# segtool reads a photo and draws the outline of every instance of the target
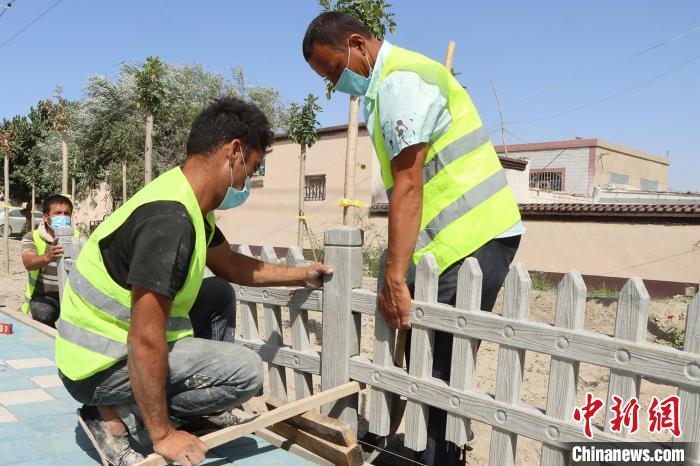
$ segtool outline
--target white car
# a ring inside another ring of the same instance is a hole
[[[25,231],[26,222],[26,218],[20,207],[9,207],[9,235],[12,236],[13,234],[17,235]],[[4,236],[5,220],[5,209],[0,207],[0,237]],[[41,212],[34,212],[33,217],[35,227],[39,225],[44,220]]]

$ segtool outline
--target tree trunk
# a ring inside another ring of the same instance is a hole
[[[9,205],[10,201],[9,188],[9,155],[5,154],[4,159],[4,190],[5,194],[4,199],[4,234],[5,256],[5,272],[9,277],[10,269],[9,240]]]
[[[61,188],[62,194],[67,195],[68,193],[68,137],[66,131],[61,132],[62,146],[62,186]]]
[[[355,96],[351,96],[350,98],[348,128],[345,166],[344,199],[349,200],[354,200],[355,176],[357,139],[358,135],[359,103],[359,97]],[[355,206],[345,206],[343,209],[343,225],[350,225],[354,224],[354,220]]]
[[[30,227],[32,234],[33,232],[35,227],[34,222],[35,200],[35,183],[32,183],[31,203],[30,210],[31,208],[30,223]]]
[[[122,168],[122,201],[121,205],[122,205],[126,202],[127,198],[127,167],[126,160],[123,160],[121,170]]]
[[[154,120],[153,114],[149,112],[147,116],[146,125],[146,131],[145,154],[144,158],[145,178],[145,184],[148,184],[152,179],[152,135]]]
[[[301,148],[300,157],[299,180],[298,207],[298,229],[297,244],[303,251],[303,239],[305,218],[303,220],[304,213],[305,191],[305,167],[306,149],[306,145],[302,143]]]

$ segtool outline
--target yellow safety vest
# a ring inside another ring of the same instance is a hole
[[[437,85],[447,100],[447,107],[451,117],[451,125],[448,131],[429,146],[424,166],[423,209],[419,235],[413,256],[416,265],[424,253],[430,252],[435,256],[441,273],[449,266],[470,254],[520,221],[518,205],[505,177],[505,173],[476,109],[466,91],[443,65],[417,53],[394,46],[385,61],[379,84],[393,71],[409,71],[417,73],[427,83]],[[374,113],[373,143],[379,159],[383,181],[390,199],[394,181],[391,171],[391,162],[382,134],[378,108],[375,104]]]
[[[28,271],[28,283],[25,290],[24,301],[21,309],[24,314],[28,314],[30,310],[30,304],[36,287],[36,283],[41,269],[35,269],[37,270]],[[42,238],[37,229],[33,230],[33,237],[34,243],[37,249],[37,254],[40,256],[46,253],[46,241]],[[76,228],[73,233],[74,237],[79,238],[79,232]]]
[[[185,282],[173,300],[165,334],[168,343],[193,334],[189,313],[201,286],[206,260],[206,252],[209,239],[205,237],[204,220],[198,202],[190,185],[180,168],[174,168],[155,179],[107,218],[93,233],[79,254],[63,292],[60,317],[57,323],[55,358],[58,369],[67,377],[75,381],[84,379],[111,366],[127,357],[127,337],[130,326],[131,312],[131,291],[118,285],[110,276],[104,264],[99,243],[118,229],[139,206],[156,201],[177,201],[185,207],[193,222],[195,233],[195,245]],[[215,215],[210,212],[206,219],[214,233]]]

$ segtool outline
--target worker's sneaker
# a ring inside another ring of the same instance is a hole
[[[208,415],[201,415],[191,420],[181,427],[183,430],[200,435],[218,430],[224,428],[248,422],[258,417],[258,415],[248,413],[239,409],[228,410]]]
[[[129,438],[128,433],[121,435],[113,435],[107,430],[102,421],[96,408],[92,406],[84,406],[77,411],[79,422],[87,435],[95,447],[101,459],[104,466],[129,466],[145,459],[144,456],[132,449],[129,443]]]

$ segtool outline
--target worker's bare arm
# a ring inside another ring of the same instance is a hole
[[[320,263],[315,263],[305,267],[289,267],[282,265],[265,263],[258,260],[232,251],[228,241],[220,245],[209,249],[207,255],[207,265],[214,274],[225,279],[230,282],[248,286],[301,286],[315,288],[322,286],[323,282],[323,275],[332,273],[331,269]]]
[[[404,148],[391,162],[391,167],[394,183],[390,201],[388,233],[389,242],[383,291],[380,297],[380,309],[387,323],[394,328],[408,328],[410,324],[409,313],[410,295],[405,278],[413,254],[421,223],[423,190],[423,167],[427,151],[427,144],[421,143]]]
[[[40,255],[35,252],[31,251],[24,252],[22,255],[23,264],[26,270],[31,271],[40,269],[45,267],[50,263],[58,259],[63,253],[63,249],[61,245],[56,242],[52,245],[48,245],[45,254]]]
[[[128,335],[128,355],[127,364],[134,397],[142,414],[156,452],[172,460],[188,462],[188,458],[202,460],[208,447],[195,436],[183,431],[176,430],[170,421],[166,395],[166,386],[168,374],[168,349],[165,331],[168,317],[170,313],[172,301],[168,297],[135,285],[132,288],[132,308],[131,323]]]

